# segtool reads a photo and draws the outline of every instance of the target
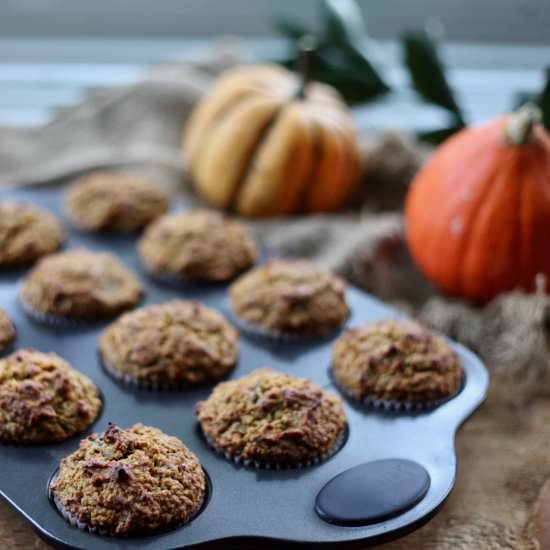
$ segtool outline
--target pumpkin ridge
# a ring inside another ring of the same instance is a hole
[[[311,164],[304,178],[296,204],[295,213],[298,214],[302,214],[306,212],[306,206],[308,203],[310,193],[315,193],[315,176],[317,172],[317,168],[324,150],[323,141],[321,136],[322,128],[315,120],[311,121],[313,137],[313,143],[311,147],[312,155]]]
[[[480,212],[488,210],[490,211],[493,207],[491,200],[496,193],[497,185],[494,185],[495,181],[495,177],[499,170],[499,163],[497,158],[493,158],[490,169],[485,176],[480,195],[484,199],[477,201],[471,220],[468,235],[465,234],[462,241],[461,254],[458,256],[463,259],[459,263],[459,268],[456,273],[455,286],[458,290],[459,294],[469,295],[466,285],[468,280],[466,276],[466,269],[469,264],[469,258],[477,253],[477,249],[470,244],[473,234],[478,233],[478,225],[481,219]],[[479,230],[482,234],[484,232]]]
[[[247,175],[254,163],[256,155],[266,141],[270,133],[280,116],[282,111],[287,104],[283,101],[276,110],[272,117],[269,118],[264,126],[258,134],[254,144],[247,156],[247,160],[243,162],[241,172],[239,176],[230,201],[228,207],[229,211],[235,211],[238,200],[242,189],[247,179]]]

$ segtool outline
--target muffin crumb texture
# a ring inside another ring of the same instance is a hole
[[[18,267],[32,263],[42,256],[52,253],[59,249],[62,243],[64,236],[62,225],[53,214],[43,209],[22,203],[12,202],[0,202],[0,267]]]
[[[97,387],[85,376],[74,369],[65,361],[53,353],[43,353],[31,350],[20,350],[0,360],[0,440],[5,443],[18,444],[37,444],[52,443],[64,440],[86,430],[95,420],[101,408],[101,401]]]
[[[16,338],[16,331],[14,326],[10,320],[6,312],[0,308],[0,352],[4,351]]]
[[[230,286],[231,307],[234,313],[240,320],[251,327],[276,335],[324,336],[341,327],[350,315],[345,296],[345,284],[341,279],[331,273],[319,269],[309,261],[275,259],[242,276]]]
[[[216,450],[238,460],[257,463],[261,465],[300,466],[319,460],[336,450],[335,446],[344,433],[346,425],[346,419],[340,399],[309,380],[295,377],[263,367],[239,379],[218,384],[206,401],[199,402],[196,409],[199,423],[206,437]]]
[[[43,258],[25,278],[21,294],[21,299],[27,308],[43,314],[61,318],[80,320],[95,320],[113,316],[136,305],[143,294],[142,286],[130,272],[111,254],[91,252],[83,249],[74,249]]]
[[[166,303],[147,306],[123,315],[108,327],[101,336],[100,347],[103,360],[109,369],[144,385],[152,384],[173,387],[200,384],[219,379],[234,368],[238,359],[239,347],[238,333],[221,314],[194,301],[174,300]]]
[[[61,461],[59,472],[50,487],[50,492],[61,513],[73,523],[94,532],[116,536],[148,535],[174,528],[190,520],[199,510],[205,497],[206,485],[204,473],[196,456],[176,437],[169,436],[155,428],[137,424],[128,429],[122,429],[111,423],[103,434],[94,434],[81,441],[79,449]]]
[[[82,230],[93,231],[100,230],[124,233],[136,232],[167,211],[169,204],[166,194],[151,182],[125,174],[113,172],[95,172],[81,178],[71,185],[65,196],[65,208],[73,223]]]
[[[336,341],[333,350],[332,368],[336,381],[343,390],[359,400],[370,398],[388,401],[416,403],[426,403],[440,400],[451,396],[459,390],[462,381],[463,371],[459,358],[446,341],[418,322],[410,320],[389,319],[349,330]]]
[[[144,264],[151,273],[159,275],[169,275],[187,281],[221,282],[232,278],[252,266],[256,259],[257,253],[256,243],[249,229],[241,223],[226,217],[218,212],[203,210],[193,210],[163,216],[148,227],[138,245],[139,253]]]

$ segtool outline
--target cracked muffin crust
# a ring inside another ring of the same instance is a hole
[[[136,305],[142,297],[143,291],[142,286],[132,274],[110,253],[100,253],[88,251],[84,249],[74,249],[49,256],[40,260],[25,278],[21,292],[21,301],[30,314],[38,317],[67,319],[89,321],[113,316]]]
[[[54,353],[43,353],[32,350],[18,350],[4,359],[0,359],[0,441],[13,444],[41,444],[59,442],[84,431],[96,420],[101,408],[101,401],[97,387],[91,380],[71,367],[68,363]]]
[[[197,417],[204,434],[211,445],[218,451],[233,459],[262,466],[280,466],[287,467],[307,465],[318,461],[335,452],[344,434],[347,423],[341,400],[309,380],[295,377],[263,367],[239,379],[219,383],[206,401],[199,402],[196,407]]]
[[[344,324],[349,315],[349,310],[346,302],[344,282],[336,276],[320,269],[310,262],[303,260],[273,259],[254,270],[243,275],[232,284],[229,290],[232,310],[239,319],[248,325],[276,335],[324,336],[337,329]]]
[[[257,247],[251,232],[246,226],[217,212],[205,210],[193,210],[163,216],[148,227],[138,244],[139,254],[147,270],[153,274],[168,276],[178,279],[190,281],[219,282],[231,279],[254,264],[257,254]]]
[[[16,330],[5,311],[0,308],[0,353],[6,350],[11,343],[15,340],[16,336]]]
[[[105,329],[100,340],[100,350],[104,364],[113,375],[143,386],[177,387],[200,384],[220,379],[236,366],[239,350],[238,333],[221,314],[195,301],[174,300],[165,303],[147,306],[125,314]]]
[[[152,183],[132,176],[114,172],[100,171],[84,176],[71,185],[65,195],[65,209],[74,224],[79,228],[86,231],[104,230],[113,232],[128,233],[136,232],[167,211],[169,206],[167,195]]]
[[[439,401],[455,394],[459,389],[462,381],[463,371],[459,358],[452,348],[440,337],[418,322],[410,320],[388,319],[349,330],[336,341],[333,348],[332,367],[335,379],[339,386],[354,398],[361,400],[369,398],[391,402],[420,404]]]
[[[50,486],[50,493],[56,505],[64,517],[74,526],[94,532],[116,536],[149,535],[179,526],[188,521],[198,512],[204,500],[206,488],[205,475],[197,458],[178,438],[167,435],[155,428],[137,424],[127,430],[110,423],[104,434],[94,434],[81,441],[79,449],[62,460],[58,473]]]
[[[9,202],[0,202],[0,267],[18,267],[30,264],[45,255],[54,252],[60,248],[64,235],[62,225],[53,214],[41,208],[22,203],[7,201]]]

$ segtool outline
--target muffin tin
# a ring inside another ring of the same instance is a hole
[[[58,548],[101,549],[124,549],[138,546],[143,549],[281,547],[322,545],[337,548],[371,546],[401,536],[423,524],[438,510],[453,487],[456,472],[455,431],[485,398],[489,381],[487,371],[479,359],[461,345],[451,343],[461,357],[466,375],[461,393],[432,410],[421,412],[395,412],[361,408],[344,398],[349,424],[347,439],[340,451],[321,464],[305,469],[271,470],[247,468],[228,461],[211,450],[199,431],[193,408],[196,402],[209,396],[211,387],[170,392],[137,390],[118,383],[101,368],[97,350],[98,337],[107,322],[49,327],[29,320],[16,299],[23,270],[0,273],[0,306],[6,309],[19,330],[15,348],[33,347],[41,351],[55,351],[92,379],[101,389],[105,405],[99,418],[87,433],[59,444],[30,447],[0,445],[0,495],[19,511],[46,542]],[[199,458],[210,480],[208,499],[200,514],[186,526],[166,533],[139,539],[120,539],[86,533],[70,526],[48,500],[47,486],[61,459],[76,448],[80,439],[90,433],[104,430],[110,420],[126,428],[139,420],[180,438]],[[240,360],[230,378],[235,378],[263,365],[310,379],[339,394],[328,374],[333,336],[328,340],[281,343],[242,336]],[[167,285],[152,280],[144,272],[135,253],[135,238],[70,232],[65,246],[79,246],[114,252],[143,282],[147,292],[142,304],[160,302],[176,297],[194,298],[227,314],[225,286]],[[349,288],[347,297],[352,311],[348,326],[402,314],[354,288]],[[62,216],[60,191],[57,187],[3,193],[1,199],[12,198],[41,204]]]

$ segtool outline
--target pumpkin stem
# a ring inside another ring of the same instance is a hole
[[[539,107],[533,103],[527,103],[514,113],[511,114],[507,123],[505,130],[505,139],[512,145],[520,146],[530,142],[533,138],[533,129],[534,125],[542,120],[542,113]]]
[[[312,63],[313,54],[317,46],[317,42],[314,36],[310,35],[304,35],[299,41],[299,47],[300,51],[297,66],[297,71],[301,79],[301,81],[297,93],[297,98],[304,99],[306,88],[311,79]]]

